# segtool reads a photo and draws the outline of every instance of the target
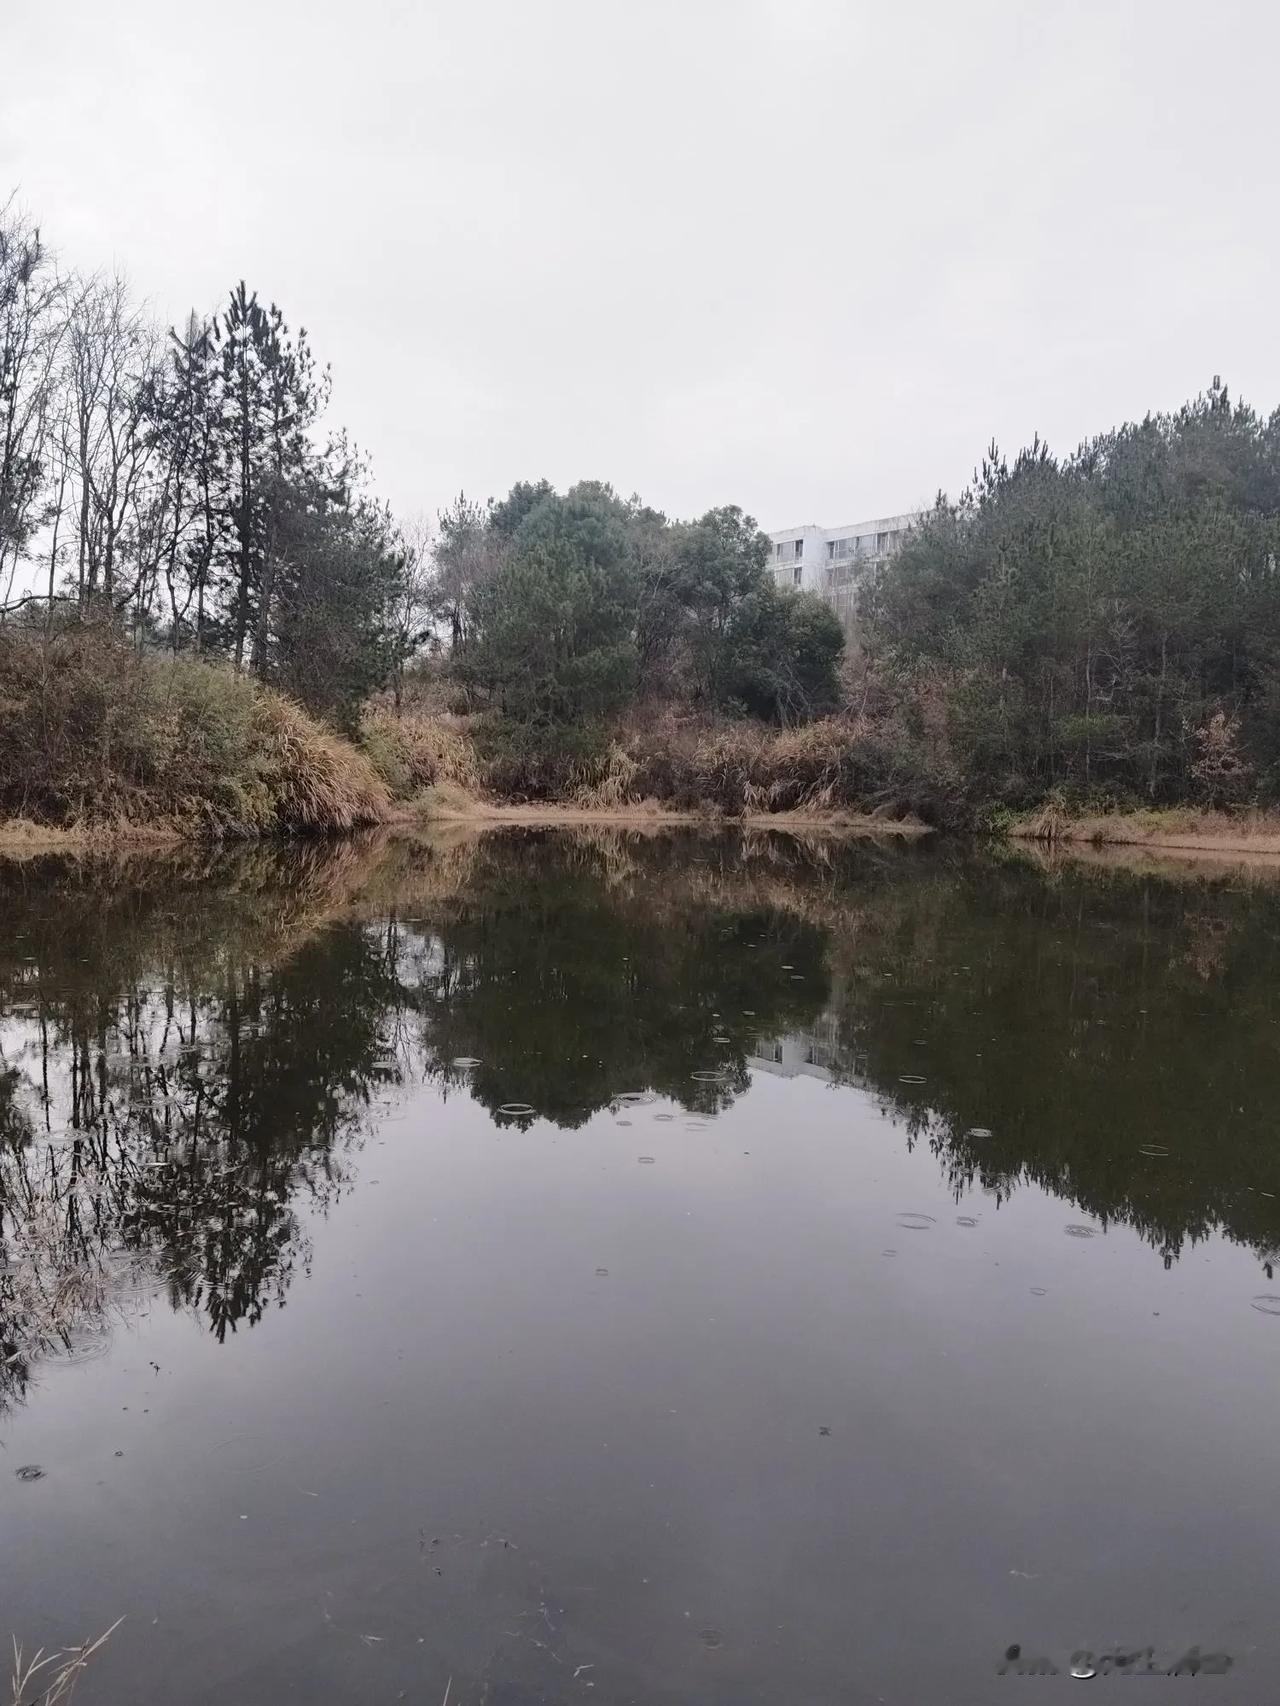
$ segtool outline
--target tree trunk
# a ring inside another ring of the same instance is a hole
[[[250,501],[252,487],[250,465],[250,434],[247,366],[243,349],[241,353],[240,416],[240,466],[239,573],[235,625],[234,664],[237,674],[243,669],[245,643],[248,629],[251,573],[251,528]]]
[[[1167,670],[1167,633],[1161,633],[1161,666],[1156,705],[1154,732],[1148,786],[1148,793],[1151,800],[1155,799],[1160,745],[1163,728],[1163,702],[1165,690]]]

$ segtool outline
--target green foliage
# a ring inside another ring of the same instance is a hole
[[[736,505],[707,512],[699,521],[674,529],[668,550],[655,566],[643,611],[642,653],[653,662],[676,660],[691,696],[711,704],[725,704],[733,695],[733,684],[742,666],[742,651],[753,625],[750,617],[744,622],[744,606],[773,586],[766,570],[770,542]]]
[[[279,501],[296,480],[303,479],[316,460],[308,435],[328,399],[328,372],[317,373],[305,331],[292,335],[275,303],[264,309],[242,279],[230,293],[226,309],[212,330],[217,348],[216,383],[210,397],[219,505],[230,524],[220,554],[225,564],[230,642],[237,668],[241,665],[252,633],[255,668],[264,675],[271,632]]]
[[[276,613],[270,637],[270,653],[260,661],[259,672],[313,711],[350,733],[358,726],[360,706],[387,678],[397,655],[390,617],[399,593],[404,565],[389,510],[362,495],[342,469],[336,478],[311,470],[278,496],[274,532]]]
[[[462,678],[483,689],[504,713],[520,723],[569,724],[583,717],[606,717],[620,708],[634,685],[636,660],[632,631],[631,588],[625,575],[582,556],[571,544],[541,544],[513,558],[473,599],[471,610],[473,638],[466,657]]]
[[[457,659],[466,648],[469,603],[496,568],[500,555],[490,523],[491,506],[485,506],[461,494],[438,518],[438,536],[434,551],[435,575],[428,601],[437,621],[447,624],[452,655]]]
[[[536,482],[517,482],[505,499],[490,506],[487,519],[488,526],[496,536],[508,541],[514,536],[529,513],[545,499],[554,496],[554,489],[548,481],[542,479]]]
[[[635,498],[623,499],[606,483],[582,482],[560,496],[545,483],[519,485],[484,517],[476,505],[441,518],[445,568],[451,576],[460,538],[480,557],[479,535],[488,543],[485,573],[468,577],[462,615],[454,623],[454,658],[458,678],[515,722],[546,727],[613,715],[638,696],[673,699],[703,708],[733,709],[784,724],[824,714],[837,703],[835,668],[844,641],[837,620],[819,601],[778,592],[768,571],[769,543],[751,518],[733,505],[710,511],[693,523],[673,524]]]
[[[1038,440],[1009,466],[993,446],[957,506],[940,499],[873,587],[865,609],[868,650],[881,676],[909,695],[923,678],[944,684],[946,732],[974,799],[1025,803],[1058,786],[1082,795],[1163,801],[1209,797],[1224,803],[1246,799],[1256,776],[1272,777],[1280,754],[1276,685],[1280,656],[1280,412],[1264,420],[1215,382],[1209,393],[1177,411],[1099,436],[1061,463]]]
[[[520,524],[505,560],[471,592],[468,608],[469,644],[458,674],[516,722],[541,726],[564,725],[615,714],[634,689],[637,659],[634,639],[636,584],[629,570],[626,510],[606,487],[576,487],[563,498],[548,496],[535,505]]]
[[[845,642],[840,622],[829,606],[815,595],[779,589],[767,578],[738,605],[726,633],[722,698],[740,701],[752,715],[781,724],[801,723],[834,710],[838,697],[836,669]]]

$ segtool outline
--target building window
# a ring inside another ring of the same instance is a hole
[[[837,554],[836,546],[836,542],[832,541],[827,541],[827,551],[829,559],[834,559]]]
[[[802,581],[803,569],[801,565],[797,565],[793,570],[793,585],[799,587]]]
[[[887,551],[890,537],[888,532],[881,532],[876,535],[876,549],[878,553],[883,553]]]
[[[778,542],[775,547],[775,553],[778,559],[782,559],[784,552],[784,542]]]
[[[797,539],[794,543],[794,555],[796,559],[802,558],[804,542],[803,539]]]

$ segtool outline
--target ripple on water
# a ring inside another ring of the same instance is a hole
[[[1252,1299],[1251,1307],[1260,1312],[1272,1315],[1280,1315],[1280,1296],[1272,1294],[1262,1294]]]
[[[255,1473],[273,1467],[281,1461],[283,1454],[266,1436],[251,1434],[230,1437],[213,1445],[208,1451],[212,1469],[233,1474]]]
[[[525,1102],[513,1101],[501,1104],[497,1111],[501,1114],[511,1116],[522,1116],[532,1115],[535,1111],[534,1106]]]
[[[908,1085],[924,1085],[927,1081],[924,1076],[916,1074],[901,1074],[899,1080],[900,1083]]]
[[[969,1128],[966,1135],[972,1139],[989,1139],[993,1134],[990,1128],[979,1126]]]
[[[1080,1224],[1067,1224],[1064,1229],[1065,1235],[1075,1238],[1084,1239],[1089,1239],[1098,1235],[1101,1229],[1096,1227]]]
[[[39,1464],[25,1464],[15,1469],[15,1475],[20,1481],[33,1482],[45,1477],[45,1470]]]
[[[1139,1153],[1147,1157],[1160,1158],[1167,1157],[1170,1152],[1167,1147],[1159,1144],[1148,1144],[1139,1146]]]
[[[60,1353],[45,1366],[53,1371],[94,1361],[105,1356],[112,1346],[113,1338],[110,1322],[105,1320],[101,1324],[91,1325],[86,1324],[75,1327],[64,1341]]]
[[[977,1218],[966,1215],[961,1215],[956,1217],[956,1225],[968,1228],[973,1228],[977,1226],[978,1222]]]
[[[703,1069],[695,1071],[691,1074],[693,1080],[704,1083],[719,1083],[725,1081],[728,1076],[728,1071]]]
[[[651,1091],[620,1092],[612,1099],[617,1103],[624,1106],[635,1106],[646,1105],[656,1100],[656,1094]]]
[[[639,1163],[642,1164],[650,1165],[654,1164],[655,1157],[643,1155],[638,1158]]]
[[[935,1224],[935,1217],[925,1214],[908,1212],[899,1214],[896,1218],[896,1223],[902,1228],[912,1230],[927,1230]]]
[[[455,1068],[465,1070],[470,1069],[480,1064],[480,1060],[476,1057],[463,1056],[453,1057],[452,1064]]]

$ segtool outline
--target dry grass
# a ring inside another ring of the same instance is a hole
[[[54,846],[65,835],[81,846],[96,840],[168,840],[200,834],[216,838],[338,830],[386,820],[390,795],[366,757],[288,700],[218,663],[140,654],[110,627],[76,624],[48,636],[16,628],[0,630],[0,821],[8,820],[2,839],[11,847]]]
[[[610,744],[602,769],[594,779],[583,781],[574,789],[572,804],[587,810],[602,811],[614,811],[625,805],[633,805],[636,801],[636,783],[640,768],[639,762],[615,739]]]
[[[11,1680],[11,1706],[63,1706],[71,1700],[76,1686],[88,1663],[103,1647],[125,1619],[121,1618],[95,1640],[82,1645],[47,1654],[41,1648],[28,1660],[15,1636],[13,1640],[13,1670]]]
[[[161,848],[174,845],[182,839],[180,826],[169,823],[137,824],[128,822],[119,824],[89,823],[67,827],[50,826],[24,818],[0,820],[0,856],[13,860],[38,857],[48,853],[77,853],[127,844],[141,848]]]
[[[1085,845],[1097,848],[1112,846],[1207,855],[1246,855],[1254,857],[1280,857],[1280,814],[1255,810],[1228,813],[1186,808],[1074,814],[1058,803],[1054,802],[1013,821],[1005,831],[1013,838],[1048,845]]]
[[[449,787],[474,797],[482,791],[481,765],[465,719],[445,714],[430,716],[407,713],[399,718],[388,708],[379,704],[368,709],[360,730],[361,747],[389,790],[398,798],[413,798],[434,787]]]
[[[1051,846],[1062,840],[1071,826],[1068,813],[1055,801],[1048,801],[1023,821],[1023,827],[1017,832],[1026,839],[1042,844]]]
[[[257,710],[261,744],[260,767],[271,801],[271,828],[285,833],[339,831],[386,821],[390,814],[390,793],[366,756],[347,741],[323,729],[296,705],[273,693],[262,692]]]
[[[472,817],[553,812],[582,822],[604,813],[684,821],[703,814],[757,820],[788,815],[811,822],[839,814],[851,822],[909,820],[911,800],[860,719],[836,717],[785,730],[746,720],[683,716],[669,708],[621,724],[597,751],[589,740],[573,746],[569,730],[559,751],[554,733],[543,742],[508,738],[501,725],[469,723],[465,718],[408,714],[399,719],[383,708],[370,712],[362,731],[362,745],[396,797],[414,800],[429,816]]]
[[[907,802],[884,756],[859,718],[832,717],[784,730],[753,721],[678,717],[669,712],[623,730],[611,750],[604,797],[653,798],[687,808],[714,809],[735,817],[764,818],[786,813],[814,820],[838,812],[892,819],[907,816]]]

